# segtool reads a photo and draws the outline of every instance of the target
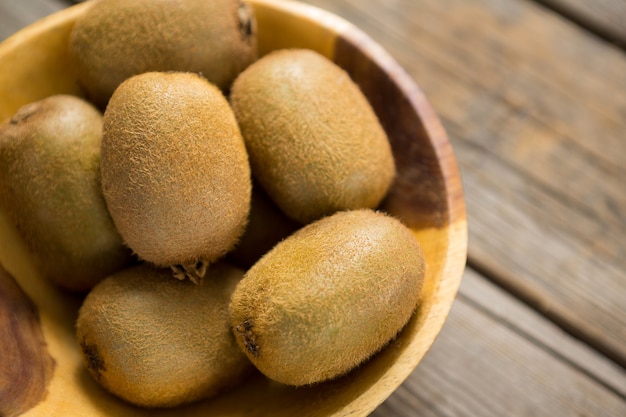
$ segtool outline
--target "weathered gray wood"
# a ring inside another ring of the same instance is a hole
[[[626,414],[626,371],[568,335],[535,312],[469,269],[465,274],[460,293],[441,334],[423,361],[399,389],[373,413],[372,417],[437,416],[514,416],[518,417],[551,416],[607,416],[620,417]]]
[[[71,4],[69,1],[57,0],[0,0],[0,40],[4,39],[17,31],[23,27],[49,14],[62,9]]]
[[[464,179],[470,226],[469,261],[487,268],[493,277],[511,289],[522,290],[528,301],[555,317],[618,362],[626,366],[626,248],[623,243],[626,235],[626,147],[624,143],[626,128],[626,57],[623,52],[536,3],[518,0],[490,1],[399,0],[392,2],[311,0],[307,1],[348,18],[382,44],[418,82],[441,117],[451,137]]]
[[[560,13],[576,21],[585,27],[611,42],[613,42],[623,48],[626,48],[626,3],[622,0],[536,0],[540,3],[545,4]]]

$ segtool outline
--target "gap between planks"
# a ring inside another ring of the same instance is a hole
[[[616,3],[604,13],[593,10],[594,5],[585,4],[585,0],[530,0],[548,9],[574,23],[593,35],[626,51],[626,3],[621,5],[612,0],[604,0],[604,3]],[[613,15],[609,14],[616,11],[619,13]]]
[[[584,415],[622,417],[626,411],[626,371],[585,344],[580,342],[472,269],[467,267],[458,295],[446,323],[431,350],[416,369],[395,393],[373,413],[372,417],[399,417],[418,415],[425,417],[466,417],[478,415],[488,417],[507,415],[526,417],[541,415],[559,416]]]
[[[569,366],[597,383],[620,398],[626,401],[626,385],[615,384],[615,380],[611,383],[601,376],[597,368],[590,368],[570,356],[560,349],[560,345],[556,347],[527,329],[519,323],[502,316],[493,309],[488,306],[482,304],[476,299],[470,295],[460,291],[458,298],[482,313],[496,321],[551,355],[558,360]],[[506,292],[511,297],[516,296],[516,300],[521,304],[534,311],[537,315],[565,332],[570,336],[592,349],[597,350],[587,342],[575,337],[553,321],[543,315],[541,311],[530,306],[517,296],[519,294],[512,294],[497,283],[495,283],[472,266],[468,265],[472,275],[480,275],[487,282],[494,285],[502,291]]]
[[[596,328],[581,320],[567,310],[559,307],[557,303],[551,303],[548,297],[529,286],[524,285],[520,280],[512,276],[502,268],[483,259],[478,259],[468,255],[467,266],[477,272],[491,282],[509,293],[539,313],[548,320],[554,323],[573,337],[588,345],[597,351],[626,369],[626,354],[617,347],[603,343]]]

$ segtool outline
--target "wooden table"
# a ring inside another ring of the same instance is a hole
[[[427,356],[410,377],[373,415],[378,416],[626,416],[626,1],[617,0],[307,0],[353,22],[386,48],[417,81],[439,114],[450,137],[461,170],[468,209],[470,239],[468,263],[461,289],[444,329]],[[72,4],[63,0],[0,0],[0,40],[39,18]]]

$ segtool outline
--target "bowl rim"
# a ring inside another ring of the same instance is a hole
[[[433,296],[434,300],[424,320],[422,328],[429,326],[436,329],[436,333],[430,336],[425,348],[418,354],[412,354],[410,345],[389,367],[383,376],[358,398],[347,408],[337,415],[350,415],[355,410],[371,412],[389,397],[412,373],[436,340],[449,314],[462,280],[467,258],[468,238],[467,212],[461,175],[452,145],[439,117],[416,81],[396,60],[385,48],[360,28],[343,18],[319,7],[297,1],[275,0],[247,0],[254,4],[261,4],[265,6],[280,9],[305,19],[313,19],[319,24],[351,43],[356,44],[363,53],[386,73],[393,75],[393,81],[403,93],[421,122],[431,144],[441,172],[445,193],[447,221],[445,226],[448,240],[441,271],[441,281]],[[415,337],[408,344],[416,347],[419,338]]]
[[[356,411],[370,413],[398,388],[413,371],[433,344],[449,313],[460,285],[467,257],[468,239],[467,216],[461,177],[452,146],[441,122],[422,90],[411,76],[384,48],[366,33],[345,19],[321,8],[296,1],[278,0],[247,0],[254,6],[262,6],[310,20],[354,44],[386,73],[393,74],[394,81],[405,95],[413,110],[419,118],[432,146],[438,162],[445,190],[446,214],[448,218],[445,226],[447,241],[445,253],[442,258],[441,281],[433,296],[434,300],[424,319],[424,324],[436,329],[427,342],[417,355],[411,353],[409,347],[398,357],[398,361],[392,363],[379,380],[375,381],[364,391],[354,398],[352,402],[334,415],[344,415]],[[13,34],[0,43],[0,57],[19,47],[24,40],[42,35],[74,20],[88,8],[91,2],[84,2],[69,7],[45,17]]]

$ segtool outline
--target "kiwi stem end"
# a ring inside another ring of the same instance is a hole
[[[96,345],[92,345],[87,343],[84,337],[80,344],[80,345],[87,363],[87,367],[95,377],[98,382],[101,378],[101,373],[106,370],[104,362],[99,353]]]
[[[173,277],[180,280],[184,280],[188,278],[191,282],[197,285],[201,285],[207,270],[208,263],[202,260],[194,263],[174,265],[170,267],[173,273]]]
[[[256,358],[259,356],[259,348],[256,336],[252,330],[254,326],[250,320],[244,320],[243,322],[235,327],[236,332],[242,335],[245,347],[249,354]]]

